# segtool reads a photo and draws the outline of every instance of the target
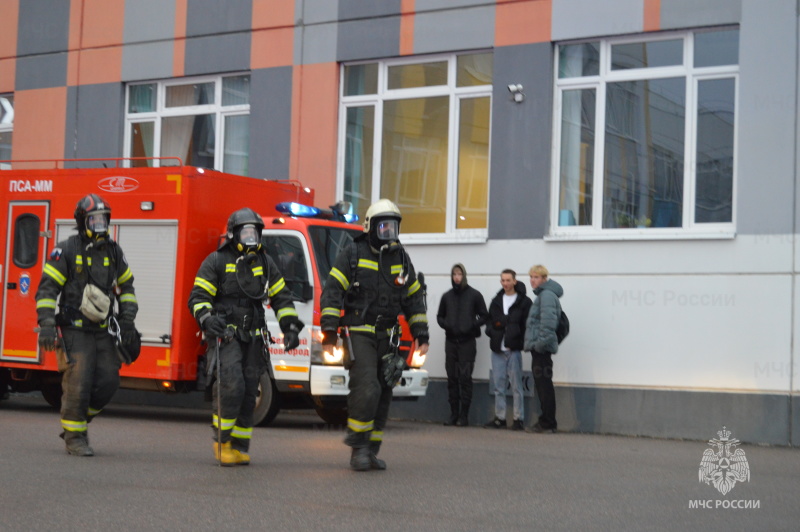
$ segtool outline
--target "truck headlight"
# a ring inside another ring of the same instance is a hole
[[[331,365],[341,365],[343,360],[343,349],[337,345],[330,350],[326,349],[322,351],[323,357],[323,363]]]

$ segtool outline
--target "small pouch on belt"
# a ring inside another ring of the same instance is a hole
[[[93,322],[98,323],[107,318],[111,302],[110,298],[98,287],[91,284],[87,284],[84,290],[81,305],[79,309],[81,313]]]

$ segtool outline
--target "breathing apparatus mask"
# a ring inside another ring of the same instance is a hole
[[[247,253],[254,253],[259,249],[261,245],[259,233],[254,224],[246,224],[239,228],[236,236],[237,240],[237,248],[239,251],[243,251]]]

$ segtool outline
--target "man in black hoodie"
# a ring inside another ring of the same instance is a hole
[[[473,385],[472,376],[476,355],[476,339],[481,333],[481,327],[488,319],[489,315],[482,295],[468,284],[465,267],[461,264],[455,264],[451,269],[451,278],[452,288],[442,296],[437,316],[438,325],[445,330],[446,337],[445,348],[446,359],[445,364],[448,380],[448,395],[451,411],[451,415],[445,425],[469,426],[468,415],[471,402]]]
[[[484,426],[488,428],[506,428],[506,390],[507,382],[510,378],[513,398],[513,409],[514,419],[511,430],[523,430],[524,411],[522,381],[521,355],[526,327],[526,322],[532,303],[531,299],[527,296],[524,283],[516,280],[516,273],[509,268],[501,272],[501,282],[502,288],[492,300],[489,309],[490,321],[486,328],[487,334],[490,338],[490,346],[492,353],[492,376],[495,399],[495,418]]]

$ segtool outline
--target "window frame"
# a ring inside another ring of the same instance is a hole
[[[550,230],[545,240],[626,240],[735,238],[737,207],[737,165],[739,125],[739,64],[704,67],[694,67],[694,35],[704,31],[722,31],[738,29],[738,25],[645,35],[587,39],[559,42],[554,47],[554,67],[553,140],[551,164],[551,197]],[[603,228],[607,84],[628,81],[644,81],[683,77],[686,84],[685,102],[682,221],[680,227],[646,228]],[[722,223],[695,223],[697,168],[697,132],[698,88],[699,82],[713,79],[732,79],[734,83],[733,161],[731,192],[731,221]],[[592,225],[559,225],[561,185],[561,160],[563,97],[565,90],[595,89],[595,112],[592,185]],[[622,44],[675,40],[677,37],[683,41],[683,65],[612,70],[612,46]],[[561,46],[586,43],[599,42],[599,71],[597,75],[559,78],[559,51]]]
[[[336,191],[337,197],[345,197],[345,170],[347,142],[347,113],[349,108],[362,108],[370,106],[374,108],[374,133],[372,141],[372,189],[368,204],[373,203],[381,198],[382,137],[383,133],[384,102],[447,96],[449,100],[448,136],[445,214],[445,231],[436,233],[409,233],[401,231],[401,240],[405,243],[421,244],[454,242],[461,243],[485,243],[488,237],[491,173],[491,152],[493,84],[457,86],[457,64],[459,56],[477,54],[494,54],[492,49],[477,49],[444,54],[419,55],[396,58],[373,59],[340,63],[339,68],[339,114],[337,148],[337,168]],[[486,205],[486,227],[481,229],[456,229],[456,221],[458,206],[458,161],[460,113],[460,104],[463,99],[488,97],[490,111],[489,118]],[[441,62],[447,62],[447,85],[392,89],[388,89],[388,71],[390,67]],[[346,77],[344,68],[366,64],[377,64],[377,93],[348,96],[344,95]],[[410,213],[407,206],[399,205],[404,217]]]
[[[222,106],[223,86],[223,79],[242,76],[252,76],[249,71],[232,73],[156,80],[139,81],[126,84],[124,109],[125,115],[124,145],[123,154],[125,158],[131,158],[131,131],[134,123],[154,123],[152,167],[161,167],[160,157],[176,157],[161,155],[161,136],[164,118],[172,118],[213,114],[215,118],[215,137],[214,170],[224,171],[225,139],[225,119],[230,116],[250,115],[251,103]],[[214,82],[214,104],[166,107],[166,101],[168,87],[207,83]],[[132,113],[129,111],[131,86],[156,85],[156,109],[152,111]],[[130,166],[130,161],[125,161],[126,166]],[[189,164],[188,160],[182,163]],[[170,165],[168,160],[166,165]]]
[[[9,92],[7,93],[0,93],[0,98],[10,98],[11,116],[11,122],[0,122],[0,133],[11,133],[11,149],[13,154],[13,146],[14,112],[14,92]],[[5,169],[10,169],[10,163],[2,163],[0,166],[0,170]],[[9,155],[9,160],[13,156]],[[0,161],[4,158],[0,157]]]

